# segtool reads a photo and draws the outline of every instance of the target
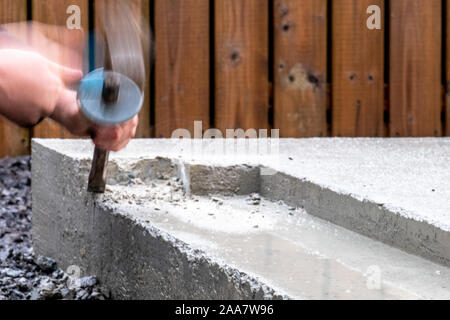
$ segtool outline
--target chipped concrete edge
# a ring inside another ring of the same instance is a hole
[[[189,279],[189,283],[185,283],[182,287],[187,287],[192,286],[192,283],[215,281],[215,283],[205,283],[197,288],[193,287],[191,292],[181,298],[188,299],[221,299],[225,297],[227,299],[290,299],[292,298],[281,290],[265,283],[265,280],[258,277],[254,277],[231,266],[223,261],[207,255],[204,251],[194,248],[165,231],[155,227],[151,223],[141,220],[129,215],[125,212],[121,212],[115,211],[114,213],[130,221],[136,227],[140,229],[152,238],[152,241],[158,240],[163,242],[165,246],[169,245],[171,250],[177,251],[177,257],[181,257],[184,271],[189,270],[190,274],[189,277],[196,278],[195,280]],[[111,214],[115,209],[105,205],[101,208],[108,214]],[[162,255],[167,255],[168,250],[161,250]],[[186,280],[184,279],[178,279],[178,285]],[[224,290],[230,290],[230,292],[225,292]],[[176,290],[180,290],[177,285]],[[170,263],[174,263],[173,259]]]

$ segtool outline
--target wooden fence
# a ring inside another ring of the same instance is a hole
[[[146,99],[140,118],[137,137],[169,137],[174,129],[185,128],[192,131],[195,119],[203,122],[203,130],[212,127],[222,130],[240,128],[279,128],[281,137],[342,136],[437,136],[450,135],[450,97],[448,86],[450,79],[450,31],[450,0],[130,0],[141,11],[152,27],[156,44],[154,65],[146,91]],[[112,0],[0,0],[0,23],[31,19],[47,23],[64,25],[68,16],[65,11],[69,5],[75,4],[81,7],[83,28],[92,30],[100,2]],[[20,128],[1,118],[0,123],[0,156],[28,153],[30,137],[71,137],[68,133],[57,125],[47,120],[31,130]],[[377,5],[381,10],[381,29],[369,30],[365,23],[371,14],[366,11],[370,5]]]

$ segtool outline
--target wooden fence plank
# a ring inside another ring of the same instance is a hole
[[[446,40],[446,52],[445,63],[446,75],[445,98],[445,124],[444,129],[445,127],[444,136],[450,136],[450,0],[446,0]]]
[[[367,20],[370,16],[367,12],[367,8],[372,5],[377,5],[381,10],[380,21],[384,22],[384,0],[333,0],[332,5],[332,113],[332,135],[337,136],[384,136],[383,114],[384,110],[384,26],[381,24],[381,30],[377,29],[371,30],[367,27]]]
[[[155,74],[155,137],[170,137],[174,129],[183,128],[189,130],[193,135],[193,125],[195,120],[202,121],[204,130],[209,127],[209,47],[209,0],[155,0],[155,37],[156,41]]]
[[[268,5],[268,0],[215,0],[215,7],[215,126],[225,134],[225,129],[268,128],[269,85],[268,80]]]
[[[307,0],[300,2],[296,0],[275,0],[274,5],[274,62],[275,87],[274,102],[274,112],[275,128],[280,128],[280,137],[300,137],[327,136],[326,109],[327,59],[327,0]]]
[[[29,153],[29,149],[30,129],[22,128],[0,115],[0,157],[10,156],[12,157],[22,155]],[[13,1],[9,0],[0,0],[0,24],[19,22],[27,20],[27,0],[17,0]]]
[[[89,27],[88,0],[32,0],[32,20],[51,25],[65,26],[69,15],[65,12],[70,5],[78,5],[81,10],[81,24],[87,36]],[[61,126],[52,120],[50,119],[46,119],[33,128],[33,137],[46,138],[73,138],[74,136]],[[63,57],[60,57],[66,66],[71,66],[78,65],[79,61],[75,62],[69,61]],[[79,33],[79,30],[72,30],[69,32]]]
[[[150,39],[147,39],[148,43],[144,43],[143,50],[144,48],[144,53],[146,73],[146,78],[144,92],[144,102],[141,110],[139,114],[139,124],[136,133],[136,138],[151,138],[151,132],[150,97],[151,92],[150,87],[151,63],[150,58],[151,52],[150,52],[152,44],[150,43]],[[150,22],[150,5],[149,0],[132,0],[134,5],[134,9],[137,16],[144,20],[143,23],[143,27],[149,28]],[[146,36],[150,38],[150,33]]]
[[[441,124],[441,52],[442,0],[430,0],[424,1],[420,0],[400,1],[392,0],[390,4],[390,130],[391,136],[440,136],[442,131]]]

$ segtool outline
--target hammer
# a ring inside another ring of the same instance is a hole
[[[86,117],[93,122],[100,125],[116,125],[127,121],[134,117],[142,107],[143,101],[143,93],[139,86],[131,79],[120,73],[101,68],[94,71],[85,76],[82,80],[78,90],[78,99],[81,110]],[[88,192],[104,193],[106,184],[106,172],[109,155],[109,151],[95,146],[95,149],[88,182]],[[108,62],[104,67],[109,68]]]
[[[106,179],[107,167],[109,156],[109,151],[99,147],[95,147],[88,183],[88,192],[99,193],[104,193],[106,186]],[[118,101],[120,86],[120,77],[116,74],[112,72],[112,67],[108,48],[107,51],[104,69],[105,73],[104,76],[102,94],[102,100],[106,108],[113,106]]]
[[[145,71],[142,39],[150,39],[149,29],[145,25],[139,24],[127,1],[119,0],[105,3],[102,9],[104,15],[99,24],[105,41],[105,59],[104,68],[97,69],[86,75],[81,81],[78,91],[78,99],[81,110],[86,117],[93,122],[100,125],[116,125],[130,120],[139,112],[143,103],[143,91],[145,79]],[[106,174],[109,155],[109,151],[101,148],[95,147],[88,183],[88,192],[104,193],[106,184]]]

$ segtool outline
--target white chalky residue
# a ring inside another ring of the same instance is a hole
[[[177,160],[176,161],[179,172],[179,176],[180,178],[186,194],[188,196],[190,196],[190,182],[189,173],[187,168],[188,166],[181,161]]]
[[[214,201],[208,198],[202,198],[197,202],[187,202],[184,207],[176,207],[171,213],[185,223],[191,224],[196,227],[208,230],[213,230],[217,232],[234,233],[249,233],[269,229],[273,227],[273,220],[269,217],[256,213],[252,214],[251,211],[255,206],[249,205],[238,207],[230,205],[227,201],[221,205]]]

